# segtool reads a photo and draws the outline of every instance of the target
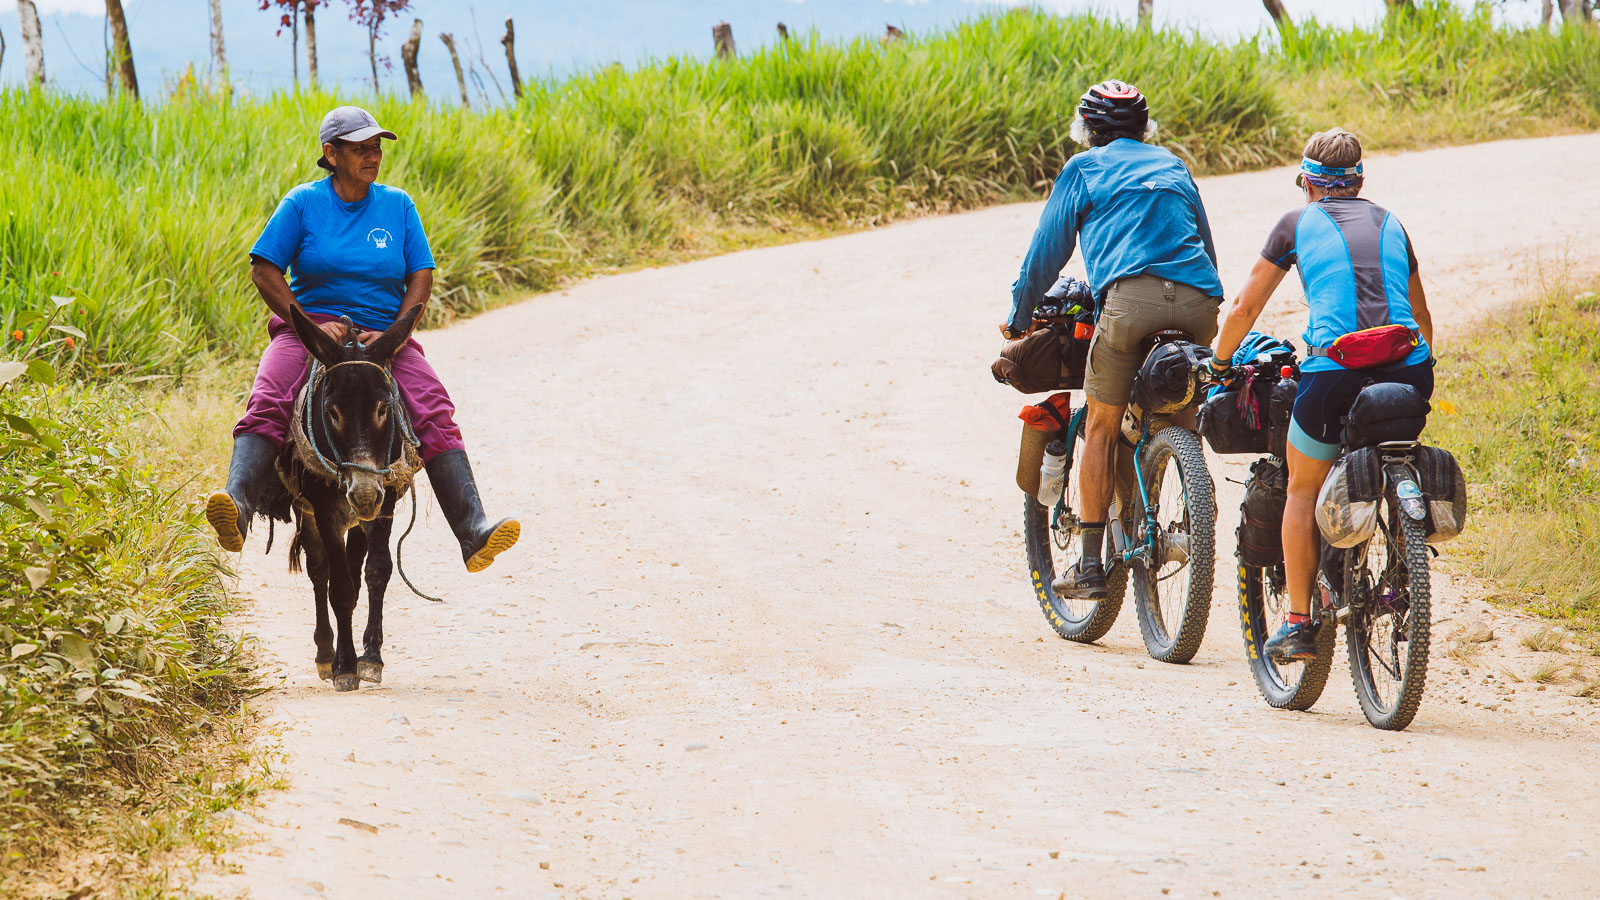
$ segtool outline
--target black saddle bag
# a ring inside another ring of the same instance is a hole
[[[1242,565],[1267,569],[1284,561],[1281,530],[1288,485],[1287,465],[1279,458],[1265,458],[1253,463],[1241,508],[1241,523],[1237,532],[1238,544],[1237,556]]]
[[[1385,442],[1414,441],[1421,435],[1431,408],[1429,402],[1413,386],[1402,383],[1387,382],[1368,385],[1357,395],[1346,415],[1342,417],[1342,443],[1349,449],[1372,446]]]

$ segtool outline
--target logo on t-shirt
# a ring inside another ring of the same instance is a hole
[[[376,249],[381,250],[386,249],[389,242],[393,240],[392,235],[386,230],[382,228],[375,228],[368,233],[367,240],[375,244]]]

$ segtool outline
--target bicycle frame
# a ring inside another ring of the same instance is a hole
[[[1131,450],[1136,483],[1145,512],[1144,537],[1139,546],[1126,550],[1116,549],[1118,544],[1127,540],[1121,533],[1120,523],[1114,526],[1113,541],[1113,552],[1117,563],[1127,565],[1137,559],[1154,559],[1156,550],[1156,534],[1159,530],[1158,509],[1150,501],[1140,461],[1141,454],[1150,433],[1148,418],[1140,416],[1140,437]],[[1064,485],[1062,496],[1058,498],[1053,510],[1051,522],[1052,530],[1059,531],[1062,517],[1070,512],[1066,506]],[[1070,417],[1067,431],[1068,435],[1075,435],[1083,426],[1082,422],[1086,415],[1087,407],[1080,407]],[[1069,473],[1073,470],[1076,444],[1074,440],[1067,442],[1066,466]]]
[[[1415,441],[1382,443],[1378,446],[1385,477],[1385,497],[1400,514],[1420,523],[1425,518],[1426,508],[1419,485],[1420,478],[1415,469],[1415,449],[1421,445]],[[1366,609],[1371,598],[1354,586],[1366,569],[1366,561],[1371,539],[1337,554],[1341,569],[1340,592],[1330,591],[1333,606],[1325,609],[1320,603],[1313,603],[1313,613],[1319,620],[1325,616],[1335,623],[1345,621],[1354,611]],[[1387,530],[1391,526],[1384,520],[1378,527]],[[1325,566],[1319,564],[1319,574],[1325,574]],[[1387,535],[1386,540],[1394,540],[1395,535]]]

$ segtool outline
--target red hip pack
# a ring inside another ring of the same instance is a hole
[[[1349,369],[1365,369],[1391,364],[1403,359],[1419,346],[1420,340],[1417,331],[1403,325],[1388,325],[1361,330],[1341,336],[1328,349],[1311,347],[1308,355],[1326,357]]]

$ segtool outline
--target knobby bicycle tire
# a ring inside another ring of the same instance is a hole
[[[1160,607],[1162,587],[1157,574],[1159,566],[1152,567],[1144,560],[1133,563],[1130,575],[1140,627],[1149,655],[1159,661],[1177,664],[1188,663],[1200,647],[1208,621],[1214,579],[1216,510],[1214,488],[1197,435],[1181,426],[1168,426],[1148,441],[1140,464],[1150,496],[1158,497],[1166,459],[1173,458],[1182,480],[1188,543],[1188,581],[1181,600],[1183,609],[1177,617],[1176,634],[1168,631]],[[1142,534],[1145,511],[1137,508],[1134,518]]]
[[[1406,595],[1408,606],[1404,631],[1406,638],[1404,669],[1393,705],[1387,707],[1379,697],[1372,670],[1367,633],[1371,610],[1353,610],[1347,626],[1346,641],[1353,682],[1363,713],[1372,726],[1384,730],[1403,730],[1411,723],[1420,705],[1426,683],[1431,621],[1429,556],[1421,524],[1396,511],[1402,545],[1401,555],[1407,578]],[[1385,505],[1392,504],[1392,499],[1385,499]]]
[[[1023,512],[1025,541],[1031,582],[1041,609],[1054,631],[1062,638],[1081,643],[1095,642],[1107,633],[1119,615],[1124,599],[1128,578],[1126,566],[1114,566],[1107,575],[1107,598],[1093,602],[1080,613],[1073,610],[1066,599],[1058,596],[1051,585],[1056,575],[1054,550],[1055,546],[1050,520],[1053,510],[1039,503],[1035,497],[1025,495]],[[1075,445],[1072,460],[1080,460],[1084,440],[1082,420],[1080,416],[1072,435]],[[1075,473],[1069,470],[1066,474],[1070,505],[1076,506]],[[1065,537],[1069,548],[1079,539],[1076,527],[1070,527]]]
[[[1270,707],[1301,711],[1310,709],[1320,697],[1329,677],[1336,640],[1336,625],[1331,621],[1323,621],[1315,637],[1316,658],[1299,663],[1296,673],[1266,657],[1263,647],[1270,637],[1271,624],[1266,621],[1266,596],[1269,585],[1267,569],[1240,565],[1238,569],[1239,609],[1247,663],[1259,691]]]

